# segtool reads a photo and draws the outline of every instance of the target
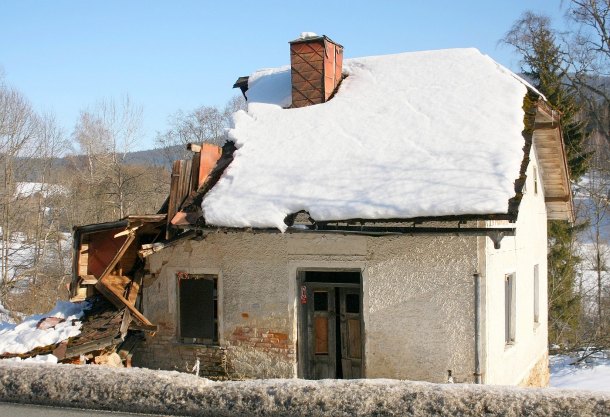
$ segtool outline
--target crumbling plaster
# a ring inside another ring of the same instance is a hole
[[[195,273],[213,273],[219,275],[220,346],[226,347],[228,366],[239,376],[248,377],[297,377],[296,347],[297,271],[309,269],[360,269],[363,275],[364,334],[366,377],[403,378],[443,382],[450,368],[458,381],[470,381],[473,370],[473,274],[477,267],[477,238],[450,236],[406,236],[384,237],[345,236],[329,234],[292,234],[231,232],[209,234],[201,241],[190,240],[150,256],[147,263],[148,274],[144,284],[144,314],[152,321],[160,325],[159,335],[148,338],[147,344],[163,344],[168,359],[160,366],[169,369],[182,358],[172,353],[180,348],[177,337],[176,273],[180,271]],[[272,345],[273,333],[289,336],[285,346]],[[140,354],[142,361],[149,366],[155,366]],[[174,368],[185,365],[179,362]]]

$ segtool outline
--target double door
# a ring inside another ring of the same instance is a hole
[[[300,344],[303,376],[308,379],[350,379],[362,377],[362,331],[361,296],[359,287],[338,287],[331,284],[307,283],[302,287],[302,295],[306,293],[306,298],[301,297],[302,318],[303,322]]]

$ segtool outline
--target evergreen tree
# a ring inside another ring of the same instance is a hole
[[[548,17],[530,12],[525,12],[506,35],[503,42],[513,47],[521,56],[522,70],[525,76],[544,95],[552,106],[561,112],[561,121],[560,125],[566,149],[571,180],[578,180],[587,170],[590,154],[584,151],[586,132],[584,122],[578,119],[581,112],[574,89],[568,85],[562,51],[558,45]],[[571,225],[565,221],[549,221],[548,233],[549,341],[555,344],[571,345],[577,340],[581,314],[580,298],[575,288],[578,265],[581,261],[577,254],[575,242],[577,232],[582,229],[583,225]]]

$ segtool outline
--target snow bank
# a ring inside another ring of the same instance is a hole
[[[527,89],[524,81],[475,49],[453,49],[351,59],[345,61],[344,72],[348,74],[334,98],[327,103],[296,109],[282,109],[291,103],[290,66],[254,72],[249,80],[248,111],[237,112],[229,136],[236,144],[235,158],[220,180],[201,202],[207,224],[232,227],[274,227],[285,231],[284,217],[291,213],[306,209],[315,220],[404,218],[466,214],[506,213],[523,157],[523,99]]]
[[[586,390],[598,390],[610,392],[610,359],[607,353],[600,352],[590,356],[580,364],[573,365],[579,357],[575,355],[556,355],[550,357],[550,365],[551,375],[550,386],[558,388],[581,389]]]
[[[447,385],[389,380],[316,381],[294,380],[257,380],[234,382],[215,382],[176,372],[63,365],[54,366],[2,363],[0,367],[0,401],[33,403],[49,405],[159,414],[210,416],[365,416],[376,415],[435,416],[439,415],[480,416],[593,416],[610,415],[610,394],[549,389],[534,389],[465,385]]]
[[[80,334],[81,322],[77,320],[82,317],[84,310],[89,304],[85,302],[81,303],[75,303],[59,301],[50,313],[39,315],[34,315],[26,318],[18,325],[6,322],[0,322],[0,354],[9,353],[15,354],[26,353],[37,347],[42,347],[58,343],[69,338]],[[47,329],[41,329],[37,328],[40,320],[47,317],[57,317],[65,320]]]

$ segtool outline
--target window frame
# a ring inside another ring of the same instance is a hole
[[[219,273],[213,272],[188,272],[178,271],[175,273],[176,281],[176,337],[178,342],[182,344],[193,345],[216,346],[220,346],[221,322],[220,299],[220,289],[221,277]],[[214,338],[195,338],[182,336],[181,303],[182,303],[180,281],[182,279],[202,279],[213,280],[214,284],[212,295],[213,308],[214,334]]]

